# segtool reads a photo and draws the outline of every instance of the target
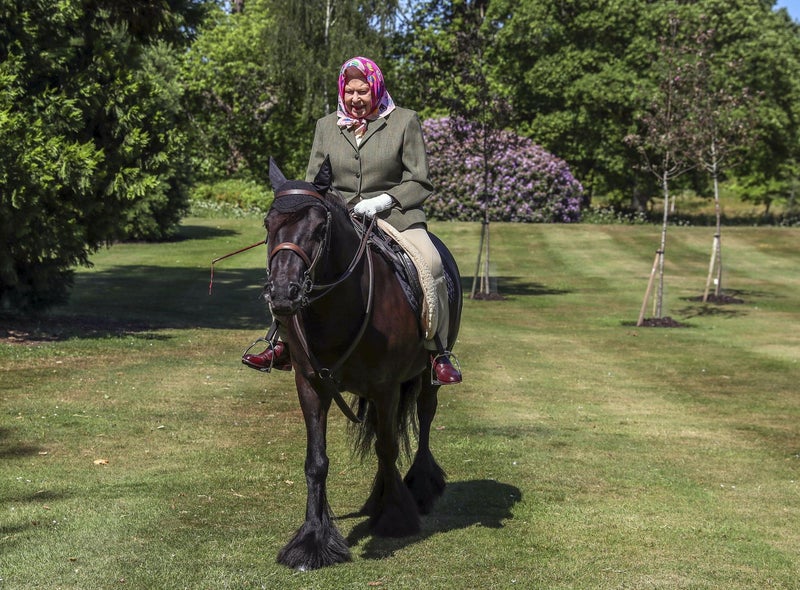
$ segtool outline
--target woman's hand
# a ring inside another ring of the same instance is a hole
[[[392,196],[387,193],[384,193],[376,197],[363,200],[356,203],[353,209],[355,214],[370,218],[381,212],[391,208],[394,202]]]

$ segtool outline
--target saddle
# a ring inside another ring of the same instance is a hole
[[[431,271],[414,246],[403,237],[401,233],[383,219],[377,219],[370,240],[371,248],[383,257],[392,267],[405,296],[419,321],[421,332],[426,340],[433,338],[438,322],[438,305]]]

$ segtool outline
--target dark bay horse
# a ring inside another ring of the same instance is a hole
[[[436,410],[438,385],[432,383],[430,353],[423,345],[419,321],[388,261],[373,252],[367,238],[360,235],[342,198],[330,189],[331,169],[326,160],[313,183],[287,179],[271,161],[270,177],[276,196],[265,221],[268,234],[268,276],[264,294],[272,314],[281,327],[279,333],[290,349],[297,390],[307,432],[305,470],[307,486],[306,520],[278,556],[278,563],[301,570],[318,568],[351,560],[348,545],[335,525],[325,492],[329,461],[326,450],[327,415],[334,400],[357,425],[355,443],[365,456],[373,443],[378,467],[372,490],[363,507],[372,534],[397,538],[420,532],[420,514],[428,513],[445,488],[445,474],[430,452],[429,435]],[[457,265],[442,243],[434,237],[446,270],[451,311],[448,351],[455,341],[460,321],[462,297]],[[396,464],[400,453],[410,449],[410,429],[417,432],[418,446],[408,473],[402,479]],[[355,395],[352,405],[345,405],[340,395],[343,390]]]

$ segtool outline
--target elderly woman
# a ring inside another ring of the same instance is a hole
[[[434,370],[437,380],[443,384],[459,383],[462,376],[443,351],[442,344],[447,342],[448,318],[447,290],[441,259],[427,232],[426,217],[421,206],[432,191],[422,130],[417,114],[413,111],[396,106],[385,88],[383,74],[374,62],[364,57],[354,57],[343,64],[338,75],[338,111],[318,120],[306,175],[307,180],[313,180],[326,156],[330,157],[333,175],[332,187],[339,191],[357,215],[368,217],[377,216],[384,219],[420,252],[431,272],[438,301],[438,327],[434,336],[426,342],[426,347],[434,353]],[[242,362],[257,369],[273,366],[280,369],[290,368],[289,351],[282,341],[258,355],[245,355]]]

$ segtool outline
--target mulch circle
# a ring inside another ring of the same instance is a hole
[[[745,301],[734,296],[723,294],[718,295],[713,294],[709,294],[706,301],[708,303],[719,305],[738,304],[744,304]],[[694,302],[702,302],[702,296],[696,296],[687,300]]]
[[[505,300],[506,298],[500,294],[495,292],[489,293],[476,292],[471,298],[473,299],[484,300],[496,301]]]
[[[648,327],[671,328],[687,327],[686,325],[679,322],[675,320],[668,316],[660,318],[645,318],[641,326],[639,327]]]

